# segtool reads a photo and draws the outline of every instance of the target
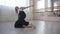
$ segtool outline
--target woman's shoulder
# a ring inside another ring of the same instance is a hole
[[[23,11],[18,11],[21,13],[26,13]]]

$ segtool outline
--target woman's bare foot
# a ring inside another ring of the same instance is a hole
[[[29,26],[23,26],[26,28],[34,28],[36,27],[32,24],[27,25]]]

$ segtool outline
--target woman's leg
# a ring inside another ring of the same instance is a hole
[[[23,27],[30,28],[35,28],[35,26],[31,23],[25,21],[24,25],[23,26]]]
[[[23,25],[28,26],[29,24],[30,23],[24,20],[23,21]]]
[[[23,25],[23,23],[21,21],[17,20],[14,25],[15,28],[24,28]]]
[[[15,28],[19,27],[18,26],[18,20],[17,20],[14,25]]]

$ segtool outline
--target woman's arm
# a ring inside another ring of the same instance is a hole
[[[21,7],[19,8],[23,10],[34,6],[35,5],[33,5],[26,7]]]
[[[29,6],[25,7],[25,8],[29,8],[35,6],[33,5]]]

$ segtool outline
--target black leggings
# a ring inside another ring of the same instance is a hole
[[[15,27],[18,28],[24,28],[23,25],[28,26],[29,24],[29,22],[24,21],[26,20],[21,21],[23,20],[19,21],[21,20],[17,20],[15,24]]]

